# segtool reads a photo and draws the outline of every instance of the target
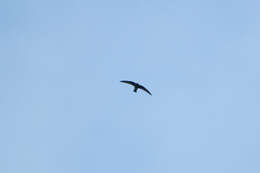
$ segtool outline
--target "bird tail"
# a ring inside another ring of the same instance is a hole
[[[133,91],[136,92],[137,92],[137,89],[139,88],[135,87]]]

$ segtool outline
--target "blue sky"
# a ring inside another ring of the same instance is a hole
[[[0,56],[0,115],[0,131],[1,136],[0,151],[0,172],[18,173],[101,173],[105,172],[118,173],[210,173],[260,173],[260,152],[260,102],[259,98],[260,54],[259,49],[260,41],[260,1],[254,0],[202,0],[194,1],[188,0],[136,1],[103,0],[93,1],[53,1],[12,0],[0,2],[0,43],[1,47]],[[121,84],[119,80],[131,80],[141,83],[151,90],[153,97],[141,91],[133,94],[131,86]]]

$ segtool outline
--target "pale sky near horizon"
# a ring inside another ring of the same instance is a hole
[[[7,173],[221,173],[260,173],[260,167],[260,67],[260,0],[160,0],[134,0],[130,1],[110,0],[85,1],[81,0],[69,1],[59,0],[55,1],[9,0],[0,2],[0,77],[1,81],[0,90],[0,173]],[[132,87],[118,82],[122,80],[132,80],[144,85],[152,92],[153,97],[141,91],[133,94]]]

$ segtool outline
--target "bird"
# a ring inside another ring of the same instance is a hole
[[[150,95],[152,95],[150,91],[143,86],[135,82],[125,80],[121,80],[120,82],[129,84],[134,86],[134,88],[133,92],[137,92],[138,89],[141,89],[148,93]]]

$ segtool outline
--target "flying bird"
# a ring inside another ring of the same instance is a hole
[[[150,95],[152,95],[150,91],[143,86],[137,83],[130,81],[123,80],[121,81],[120,82],[129,84],[134,86],[134,90],[132,91],[137,92],[138,89],[141,89],[148,93]]]

